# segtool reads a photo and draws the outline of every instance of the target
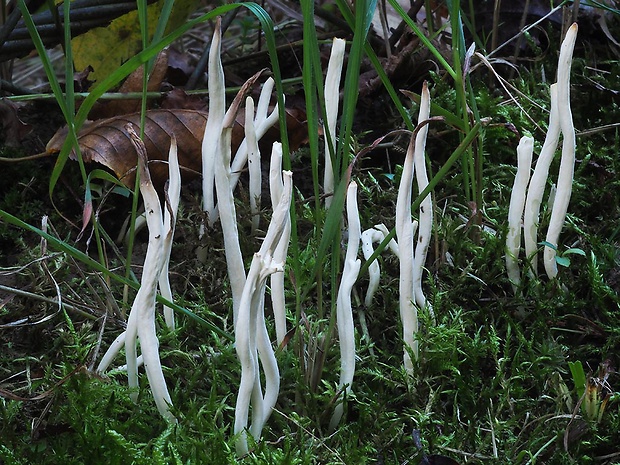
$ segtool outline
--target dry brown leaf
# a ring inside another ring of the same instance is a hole
[[[201,153],[202,139],[208,113],[200,111],[199,110],[151,110],[146,113],[144,133],[144,140],[150,163],[149,167],[154,184],[161,187],[169,175],[167,164],[160,161],[167,161],[171,137],[173,133],[179,142],[178,156],[183,176],[186,180],[200,175],[201,169]],[[83,159],[86,163],[93,162],[99,163],[111,169],[122,182],[133,188],[137,159],[137,155],[125,127],[129,122],[140,127],[140,113],[134,113],[86,123],[78,135],[78,142]],[[47,153],[56,153],[60,151],[67,135],[67,128],[62,128],[55,134],[46,147]],[[243,130],[239,129],[239,135],[232,134],[236,144],[240,143],[239,137],[243,137]],[[75,152],[71,152],[71,158],[75,159]]]
[[[144,141],[147,151],[152,180],[157,189],[161,190],[168,176],[167,160],[171,137],[174,134],[178,142],[178,156],[184,183],[200,176],[202,168],[202,140],[208,112],[203,111],[180,109],[159,109],[146,111]],[[125,127],[129,122],[140,127],[140,113],[134,113],[85,123],[78,135],[79,148],[85,163],[96,162],[108,168],[127,186],[133,187],[137,162],[137,155]],[[306,141],[307,135],[304,114],[298,110],[287,111],[287,123],[291,150],[295,150]],[[51,154],[60,152],[67,135],[67,127],[60,129],[47,144],[46,153]],[[280,140],[279,128],[273,128],[261,139],[262,152],[269,155],[273,141]],[[232,136],[233,153],[243,140],[244,130],[241,124],[235,123]],[[70,156],[75,160],[75,151]]]

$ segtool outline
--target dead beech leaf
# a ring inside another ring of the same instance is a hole
[[[178,155],[183,181],[186,182],[201,175],[202,167],[202,140],[208,112],[184,109],[158,109],[146,111],[144,140],[149,160],[149,166],[153,183],[160,193],[168,176],[168,168],[167,163],[171,137],[174,134],[178,142]],[[140,113],[134,113],[85,123],[78,135],[78,142],[84,163],[98,163],[110,169],[126,186],[133,188],[137,163],[137,154],[125,127],[129,122],[139,128],[140,122]],[[287,110],[287,125],[289,132],[290,149],[294,151],[307,140],[305,114],[299,110]],[[48,143],[46,149],[47,154],[59,153],[67,136],[67,127],[60,129]],[[274,141],[280,140],[279,128],[275,127],[269,130],[261,140],[261,152],[267,155],[271,153],[271,147]],[[242,125],[237,122],[233,126],[232,143],[233,154],[244,139],[244,130]],[[75,152],[71,152],[70,157],[75,160]]]
[[[207,117],[207,112],[191,110],[162,110],[147,110],[144,131],[144,140],[149,160],[149,166],[154,185],[162,187],[168,176],[168,172],[167,161],[171,137],[173,133],[179,142],[178,158],[184,179],[200,176],[201,170],[201,157],[202,139]],[[78,134],[78,143],[85,163],[94,162],[106,166],[127,186],[133,187],[137,162],[137,155],[125,126],[130,123],[138,127],[140,126],[140,113],[133,113],[86,123]],[[51,154],[60,152],[67,134],[67,128],[61,128],[47,144],[46,151]],[[233,132],[234,144],[239,145],[243,135],[242,127]],[[75,159],[75,151],[70,156]]]

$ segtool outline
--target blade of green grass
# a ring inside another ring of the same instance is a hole
[[[67,254],[73,258],[83,263],[91,269],[101,273],[106,276],[120,283],[128,286],[135,290],[139,289],[140,285],[137,281],[127,279],[111,271],[104,266],[81,251],[61,240],[42,230],[23,221],[3,210],[0,210],[0,218],[8,223],[27,231],[33,232],[46,240],[49,246],[59,251]],[[221,329],[209,321],[182,307],[177,304],[170,302],[158,295],[157,300],[161,303],[166,305],[196,321],[208,329],[233,342],[234,337]]]
[[[302,0],[301,3],[304,20],[303,29],[303,62],[302,75],[306,106],[308,137],[308,142],[310,151],[314,198],[314,221],[318,228],[322,222],[321,215],[319,164],[319,130],[318,126],[319,112],[317,89],[322,83],[322,77],[320,63],[320,55],[316,33],[313,20],[314,16],[314,0]]]
[[[73,72],[70,48],[70,42],[68,51],[69,55],[66,58],[65,78],[69,90],[66,99],[52,65],[46,52],[45,47],[32,18],[28,10],[24,0],[18,0],[18,6],[21,10],[23,19],[38,53],[53,93],[67,123],[68,129],[68,135],[66,140],[66,144],[78,147],[77,140],[77,128],[75,124],[73,93]],[[64,163],[60,164],[57,162],[50,177],[58,179]],[[78,161],[84,181],[86,178],[85,170],[81,161],[78,148],[76,151]],[[69,18],[70,1],[63,5],[65,18]],[[70,26],[70,22],[65,20],[65,43],[67,40],[67,30]],[[68,44],[64,43],[66,53]]]
[[[74,119],[74,130],[78,131],[86,119],[88,114],[98,98],[140,66],[155,56],[165,47],[177,39],[194,26],[240,6],[244,4],[233,3],[216,8],[210,12],[186,23],[160,40],[159,42],[152,44],[144,50],[127,61],[100,83],[84,100]],[[70,131],[70,135],[64,143],[57,160],[55,168],[50,179],[50,196],[51,196],[72,149],[78,146]],[[41,42],[41,50],[37,47],[40,55],[44,55],[44,49]],[[273,30],[268,32],[273,34]],[[62,94],[59,88],[60,96]]]
[[[330,278],[332,289],[337,289],[337,283],[340,270],[340,241],[342,217],[347,186],[350,180],[345,174],[349,165],[352,147],[352,129],[359,92],[359,72],[369,27],[369,23],[376,6],[376,1],[358,1],[356,5],[356,12],[354,28],[354,34],[348,57],[348,63],[345,78],[341,123],[339,133],[337,155],[333,163],[334,169],[334,180],[336,187],[333,196],[332,203],[327,213],[316,256],[316,260],[312,275],[317,281],[322,278],[322,270],[329,250],[331,257]],[[350,11],[345,1],[339,0],[337,4],[341,11]],[[307,287],[303,295],[309,291]],[[331,304],[335,305],[335,298]]]
[[[359,78],[361,61],[364,55],[364,49],[371,19],[376,7],[376,0],[364,0],[356,2],[354,34],[348,56],[344,87],[345,91],[343,99],[341,123],[339,132],[337,156],[335,167],[341,166],[341,174],[334,172],[334,184],[339,183],[340,175],[345,173],[348,166],[351,152],[352,130],[359,92]],[[347,3],[343,0],[337,0],[337,5],[341,11],[350,11]]]

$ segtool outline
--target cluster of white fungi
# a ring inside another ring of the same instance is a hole
[[[284,293],[284,270],[290,231],[290,206],[292,195],[292,172],[282,170],[282,147],[274,142],[270,163],[269,182],[273,214],[260,249],[254,254],[247,275],[240,249],[233,192],[241,169],[248,164],[253,230],[258,229],[261,191],[261,157],[257,141],[277,120],[278,108],[268,111],[273,85],[271,78],[265,82],[255,112],[252,97],[245,100],[245,138],[231,162],[231,130],[241,102],[238,96],[226,111],[223,70],[220,57],[221,31],[217,21],[209,57],[209,116],[203,140],[203,204],[209,223],[202,226],[202,234],[219,218],[224,235],[225,251],[233,302],[235,345],[241,367],[234,426],[238,454],[248,453],[248,432],[257,440],[276,403],[280,386],[280,374],[265,320],[265,297],[268,279],[278,344],[282,343],[287,332]],[[175,139],[171,141],[169,156],[169,180],[163,208],[150,179],[147,156],[143,144],[132,128],[127,127],[139,155],[140,191],[144,200],[149,239],[140,287],[132,306],[126,329],[111,345],[98,366],[98,372],[106,372],[121,348],[125,349],[127,377],[132,399],[137,402],[138,368],[143,363],[156,405],[162,416],[173,423],[177,421],[170,409],[171,401],[160,362],[155,320],[157,289],[166,299],[173,301],[167,274],[181,185]],[[557,84],[551,85],[551,110],[548,134],[530,181],[533,139],[525,136],[518,147],[518,170],[510,205],[506,260],[509,277],[516,291],[520,281],[518,262],[523,214],[525,227],[525,248],[530,271],[536,273],[537,226],[542,194],[561,131],[564,139],[558,185],[546,242],[556,245],[569,200],[574,166],[575,139],[569,104],[569,71],[577,28],[574,24],[569,30],[561,50]],[[417,128],[408,147],[399,188],[395,216],[396,240],[390,239],[387,248],[397,256],[400,264],[399,302],[404,344],[404,367],[410,375],[414,375],[414,363],[418,356],[418,313],[422,308],[432,315],[433,311],[422,290],[422,279],[433,223],[432,203],[430,193],[421,202],[417,221],[413,220],[411,208],[414,174],[420,194],[428,185],[425,148],[430,108],[430,94],[426,82],[422,89]],[[337,295],[337,324],[341,358],[340,393],[329,427],[335,430],[343,415],[344,401],[353,384],[356,355],[351,293],[360,269],[359,248],[367,260],[373,253],[373,244],[384,241],[390,233],[382,223],[362,232],[357,205],[357,184],[351,181],[346,196],[348,239],[341,280]],[[336,117],[338,113],[339,91],[346,42],[341,39],[334,39],[325,82],[326,128],[325,164],[324,189],[328,200],[333,190],[331,155],[335,150]],[[379,284],[380,268],[376,260],[369,265],[369,283],[365,303],[369,307]],[[545,247],[546,273],[553,278],[557,274],[553,248]],[[164,308],[165,322],[173,330],[174,324],[172,309]],[[138,338],[141,354],[137,353]]]
[[[554,279],[558,273],[556,257],[559,237],[564,223],[571,195],[574,171],[576,142],[570,103],[570,73],[572,58],[578,28],[575,22],[568,30],[561,46],[557,74],[557,83],[550,85],[550,113],[547,134],[533,172],[530,177],[534,143],[534,138],[527,136],[522,137],[517,149],[517,170],[510,201],[506,247],[506,269],[514,291],[516,292],[521,282],[521,274],[519,266],[519,255],[521,247],[521,232],[523,228],[525,249],[526,269],[530,275],[537,275],[538,233],[540,210],[551,163],[557,150],[560,132],[562,136],[561,159],[556,188],[551,190],[549,201],[551,208],[551,215],[544,243],[543,257],[546,274],[550,279]]]

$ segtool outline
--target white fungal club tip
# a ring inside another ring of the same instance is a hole
[[[514,291],[516,291],[520,283],[521,277],[518,264],[519,252],[521,244],[521,228],[522,220],[526,198],[526,192],[530,177],[530,172],[532,159],[534,138],[525,136],[521,138],[520,142],[517,148],[517,173],[515,178],[511,195],[508,218],[508,231],[506,241],[506,266],[510,282]]]
[[[207,214],[208,223],[211,228],[216,221],[215,188],[215,167],[218,151],[218,147],[222,129],[222,123],[226,110],[223,66],[221,62],[221,19],[217,18],[216,24],[209,53],[208,68],[209,111],[202,143],[202,171],[203,209]]]
[[[576,146],[575,132],[570,104],[570,72],[573,52],[577,34],[577,25],[575,22],[568,30],[561,47],[558,68],[558,80],[557,84],[559,120],[562,136],[562,154],[557,184],[557,188],[546,238],[546,242],[557,247],[553,248],[546,246],[544,250],[544,264],[546,273],[551,280],[558,275],[556,256],[559,236],[565,220],[572,191],[572,186],[574,175],[575,154]]]
[[[427,84],[424,83],[421,95],[421,100],[418,118],[418,124],[424,124],[410,142],[403,167],[396,206],[396,232],[398,244],[400,266],[399,289],[399,303],[401,319],[403,327],[404,355],[404,365],[407,372],[413,376],[413,363],[410,353],[417,359],[418,353],[418,346],[415,336],[418,331],[418,308],[428,308],[432,315],[432,310],[424,295],[422,288],[422,276],[432,229],[432,202],[429,194],[424,198],[421,204],[417,244],[414,251],[414,233],[416,223],[411,220],[411,204],[413,175],[415,170],[418,187],[418,192],[422,192],[428,185],[424,153],[428,128],[426,122],[430,115],[430,95]]]
[[[373,243],[378,242],[382,242],[389,234],[389,232],[384,224],[379,224],[361,233],[361,245],[364,258],[368,260],[374,252]],[[373,260],[368,267],[369,281],[364,303],[365,307],[371,307],[374,295],[379,287],[380,279],[380,267],[377,260]],[[388,248],[398,257],[398,245],[394,239],[391,239],[388,244]],[[415,222],[414,228],[417,228],[417,222]]]
[[[361,261],[357,257],[360,242],[361,230],[357,200],[357,185],[354,181],[348,185],[346,200],[348,231],[348,241],[343,272],[337,298],[337,324],[341,358],[341,366],[339,386],[339,390],[344,390],[345,395],[350,392],[355,370],[355,341],[351,297],[351,293],[361,266]],[[343,400],[337,404],[328,429],[333,431],[341,420],[344,411]]]
[[[332,195],[334,188],[334,178],[332,162],[332,155],[336,150],[336,126],[339,103],[339,93],[341,76],[344,60],[346,40],[334,37],[324,85],[324,94],[326,121],[324,126],[325,142],[324,157],[325,155],[325,167],[323,184],[324,192],[327,196],[325,200],[326,209],[330,207],[332,200]]]
[[[506,264],[508,276],[515,291],[520,281],[520,272],[518,266],[518,258],[520,243],[520,210],[524,208],[523,221],[526,258],[530,264],[531,275],[535,275],[537,271],[538,224],[543,195],[549,171],[558,143],[560,134],[562,135],[562,149],[556,194],[552,189],[549,196],[551,215],[545,241],[551,246],[545,246],[543,254],[545,271],[550,280],[558,275],[556,256],[559,237],[565,220],[571,195],[574,172],[576,141],[570,103],[570,70],[577,33],[577,24],[575,23],[569,28],[561,46],[558,64],[557,83],[550,86],[551,107],[548,131],[528,187],[525,172],[528,160],[521,158],[529,155],[531,142],[523,138],[519,147],[519,167],[512,194],[509,215],[509,228],[506,245]],[[527,189],[524,207],[522,189]]]
[[[431,193],[428,193],[420,205],[418,232],[418,239],[415,251],[413,270],[413,283],[415,302],[419,308],[428,308],[430,312],[434,317],[432,308],[427,301],[422,288],[422,278],[432,231],[433,218]],[[424,82],[421,94],[421,101],[418,119],[418,124],[425,124],[418,132],[415,139],[414,162],[419,194],[429,185],[428,175],[426,169],[425,150],[428,128],[426,122],[430,116],[430,94],[427,83]]]

